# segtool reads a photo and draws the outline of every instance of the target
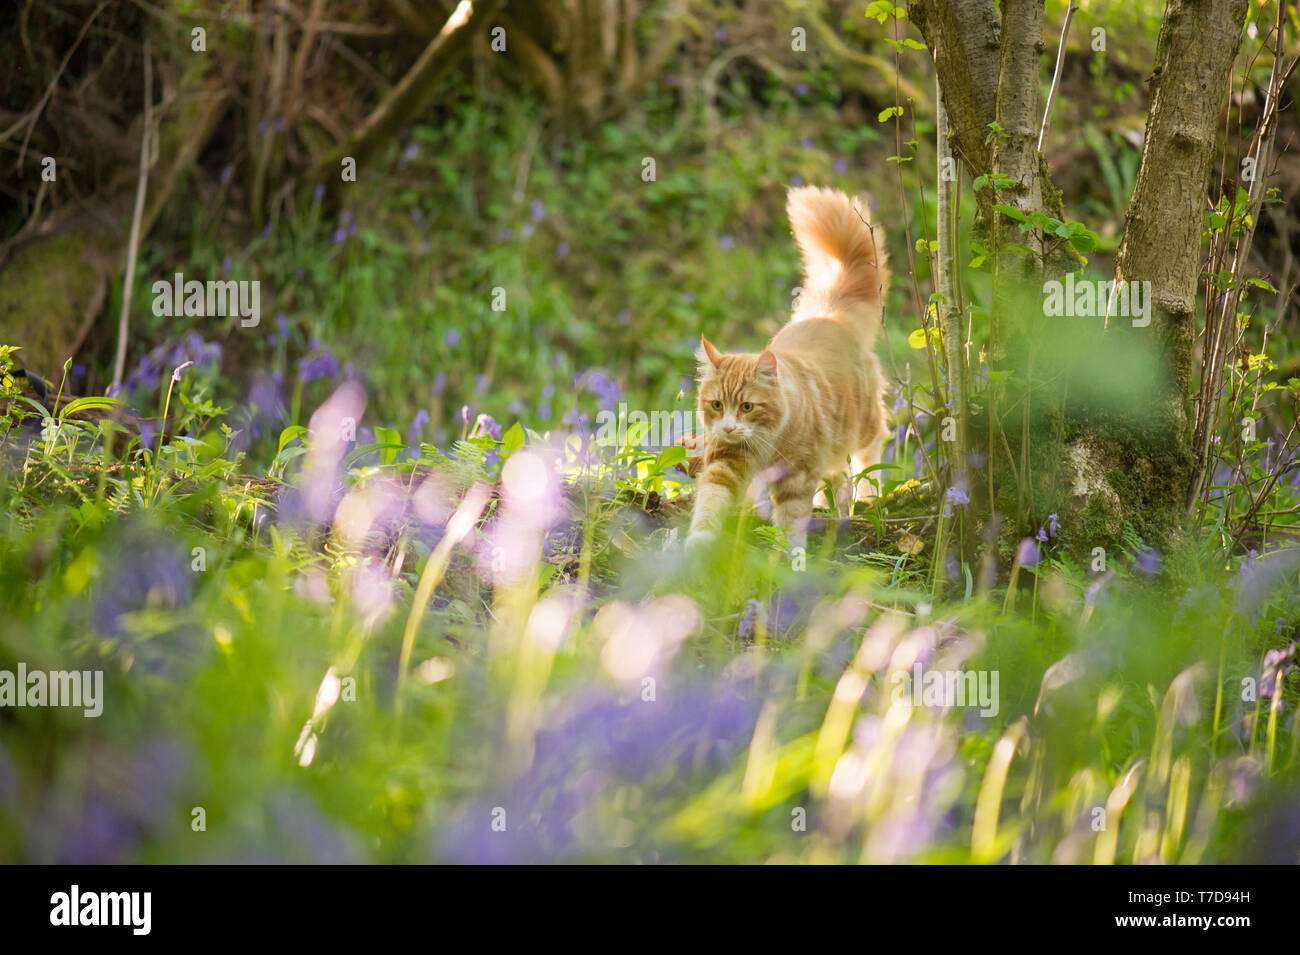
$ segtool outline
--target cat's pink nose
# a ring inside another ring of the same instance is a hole
[[[735,431],[737,427],[734,425],[724,425],[722,429],[724,432],[729,434]]]

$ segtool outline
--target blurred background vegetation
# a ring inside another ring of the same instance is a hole
[[[768,529],[741,518],[734,552],[704,574],[670,557],[681,458],[650,455],[629,473],[572,445],[606,407],[689,408],[699,334],[731,350],[755,349],[785,321],[801,271],[782,211],[790,184],[821,184],[871,195],[896,268],[880,349],[899,425],[887,449],[890,490],[924,474],[938,408],[913,406],[912,385],[930,374],[914,336],[931,289],[935,151],[933,66],[904,17],[868,16],[867,0],[543,0],[480,4],[469,24],[437,40],[455,5],[437,0],[239,2],[21,0],[0,31],[0,344],[67,397],[110,391],[133,218],[140,224],[121,392],[135,433],[114,461],[100,421],[51,414],[5,423],[0,665],[104,666],[111,704],[100,722],[57,711],[0,711],[0,859],[7,861],[1297,861],[1295,688],[1296,568],[1259,558],[1291,530],[1223,543],[1240,479],[1282,468],[1264,444],[1294,425],[1294,410],[1268,404],[1258,443],[1223,472],[1214,527],[1185,555],[1153,554],[1137,539],[1103,576],[1043,548],[1002,566],[935,566],[923,541],[936,515],[888,511],[827,531],[805,572],[776,559]],[[1098,233],[1093,269],[1111,268],[1139,160],[1162,3],[1100,0],[1077,11],[1045,151],[1069,216]],[[1252,388],[1300,375],[1300,326],[1295,305],[1300,159],[1283,152],[1250,264],[1274,292],[1256,291],[1247,351],[1269,356]],[[1001,673],[999,714],[891,707],[890,679],[918,662]],[[151,285],[180,271],[188,279],[261,281],[261,323],[154,316]],[[1271,5],[1253,4],[1223,148],[1238,155],[1261,109]],[[313,465],[328,469],[350,511],[291,518],[294,488],[311,486]],[[352,410],[362,426],[346,457],[322,460],[299,428],[337,424]],[[962,206],[962,274],[975,315],[988,305],[988,273],[974,266],[970,194]],[[1048,2],[1042,92],[1066,3]],[[1267,510],[1295,516],[1295,474],[1287,470]],[[565,460],[565,485],[529,470],[551,453]],[[1280,119],[1279,145],[1300,130],[1293,98]],[[148,144],[148,190],[136,215],[142,141]],[[523,568],[495,566],[500,548],[526,554]],[[455,535],[446,518],[458,506],[475,529]],[[657,680],[659,706],[645,707],[643,674]],[[510,522],[539,503],[546,526]],[[357,158],[356,182],[337,173],[346,155]],[[468,508],[478,481],[493,494]],[[1213,188],[1235,195],[1230,170]]]
[[[373,412],[403,432],[421,410],[429,413],[428,439],[455,432],[463,405],[544,426],[599,401],[574,389],[590,369],[603,369],[638,406],[666,407],[693,370],[692,350],[702,330],[730,348],[751,348],[778,328],[800,274],[782,213],[785,188],[801,180],[870,193],[882,207],[895,263],[911,265],[922,294],[928,294],[929,260],[906,246],[933,233],[933,76],[924,50],[890,48],[894,27],[865,17],[863,4],[512,3],[499,15],[505,51],[495,52],[485,25],[426,98],[429,105],[361,158],[356,183],[329,177],[331,193],[314,201],[319,162],[352,133],[405,76],[451,8],[451,3],[223,4],[217,12],[189,4],[46,3],[25,1],[0,42],[7,77],[0,119],[15,175],[5,176],[0,317],[31,369],[56,382],[64,360],[74,357],[69,391],[101,394],[109,384],[143,124],[142,35],[152,37],[157,126],[127,347],[128,368],[145,365],[139,411],[157,411],[150,352],[194,333],[222,348],[204,373],[223,401],[246,401],[260,371],[279,375],[282,400],[293,408],[299,384],[317,401],[345,373],[373,383]],[[1161,3],[1087,3],[1073,27],[1047,152],[1070,214],[1102,236],[1096,266],[1114,251],[1137,167]],[[242,330],[234,320],[159,318],[149,310],[151,283],[179,271],[192,278],[261,280],[263,325]],[[1290,277],[1291,215],[1300,168],[1288,152],[1277,177],[1286,205],[1271,208],[1255,245],[1262,272]],[[910,281],[899,278],[888,311],[890,373],[902,381],[911,362],[903,339],[918,325]],[[909,105],[902,135],[915,143],[915,159],[898,163],[892,127],[876,118],[898,95]],[[492,312],[492,289],[505,288],[510,308]],[[40,177],[45,155],[59,163],[55,183]],[[642,181],[644,158],[656,160],[656,182]],[[1286,143],[1297,119],[1289,109],[1278,139]],[[1049,4],[1049,31],[1059,29],[1061,4]],[[193,51],[195,26],[205,30],[205,53]],[[1105,29],[1106,51],[1091,49],[1097,27]],[[968,276],[978,307],[982,276]]]

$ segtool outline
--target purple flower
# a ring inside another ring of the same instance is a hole
[[[535,226],[531,223],[525,223],[520,230],[521,237],[526,239],[531,238],[535,231]]]
[[[546,214],[545,205],[541,199],[533,199],[530,203],[530,207],[532,219],[536,222],[544,221]]]
[[[486,391],[490,385],[490,378],[484,373],[478,373],[475,378],[475,394],[480,395]]]
[[[1035,567],[1041,560],[1041,550],[1037,541],[1032,538],[1026,537],[1020,543],[1018,551],[1018,560],[1021,565],[1027,567]]]
[[[413,447],[417,445],[423,429],[428,423],[430,419],[429,412],[425,409],[419,409],[415,415],[408,431],[408,444]]]
[[[722,236],[719,240],[719,246],[724,250],[729,250],[734,248],[734,239],[730,236]]]
[[[332,352],[325,350],[314,356],[303,358],[298,363],[298,373],[300,380],[305,384],[322,378],[338,378],[340,370],[338,360]]]
[[[1045,529],[1040,526],[1040,527],[1035,535],[1035,540],[1040,543],[1046,543],[1048,540],[1048,535]]]
[[[613,408],[621,398],[621,388],[619,384],[601,370],[597,369],[589,373],[586,382],[586,390],[599,398],[604,408]]]
[[[566,241],[561,241],[556,248],[556,258],[564,258],[570,253],[570,244]]]
[[[477,416],[475,427],[475,433],[484,433],[488,435],[495,441],[500,441],[502,430],[500,426],[492,416],[486,413],[482,413]]]
[[[814,141],[809,137],[803,137],[800,142],[801,148],[806,150],[814,148]]]
[[[948,503],[952,505],[960,506],[964,506],[970,503],[970,499],[966,489],[964,481],[959,480],[956,484],[947,489],[945,496]]]
[[[835,172],[838,174],[842,174],[846,172],[848,165],[847,160],[843,157],[837,157],[834,161],[833,167]]]
[[[1297,655],[1297,644],[1292,640],[1287,647],[1268,650],[1263,660],[1260,684],[1260,696],[1266,698],[1271,698],[1274,694],[1278,677],[1284,678],[1291,671],[1295,669],[1295,662]]]
[[[1161,569],[1161,561],[1158,553],[1155,549],[1145,545],[1136,553],[1135,563],[1138,570],[1148,576],[1153,576],[1159,573]]]
[[[432,391],[435,396],[441,395],[445,388],[448,380],[445,372],[439,371],[434,378],[432,386]]]
[[[1060,525],[1057,513],[1053,512],[1048,515],[1048,523],[1047,528],[1049,536],[1055,537],[1060,527]]]
[[[738,635],[745,640],[750,640],[753,635],[756,621],[765,620],[766,614],[763,606],[757,599],[749,599],[746,604],[738,625]]]
[[[447,347],[452,348],[456,347],[461,337],[460,333],[455,327],[447,330],[445,336],[445,340]]]
[[[123,626],[121,617],[150,607],[168,610],[176,610],[188,604],[191,596],[192,575],[187,562],[171,539],[134,525],[118,543],[114,551],[123,559],[115,561],[108,567],[104,581],[97,594],[93,612],[94,625],[99,632],[112,637],[126,637],[129,633]]]
[[[804,185],[804,178],[799,174],[795,174],[790,177],[790,184],[796,187]]]
[[[794,89],[795,95],[802,98],[802,97],[806,96],[809,91],[809,87],[807,83],[802,81],[795,84]]]

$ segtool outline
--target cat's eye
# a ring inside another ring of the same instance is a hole
[[[753,404],[750,402],[743,402],[741,405],[742,412],[749,412],[753,410]]]
[[[720,400],[715,399],[711,403],[712,408],[719,411],[722,410],[723,404]]]

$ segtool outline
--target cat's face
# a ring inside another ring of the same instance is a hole
[[[699,420],[709,440],[726,445],[746,445],[758,448],[770,443],[782,418],[780,389],[778,385],[775,359],[770,351],[759,354],[723,354],[704,338],[700,355],[700,383],[698,407]]]

